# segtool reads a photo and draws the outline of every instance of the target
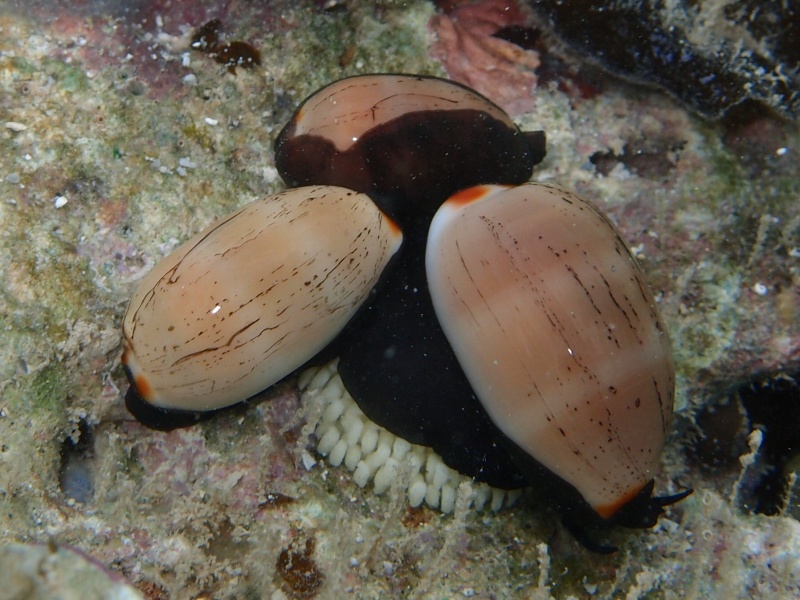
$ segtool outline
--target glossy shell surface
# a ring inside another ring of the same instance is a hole
[[[477,110],[513,129],[515,125],[504,111],[473,90],[447,80],[428,77],[404,75],[366,75],[340,80],[320,90],[304,102],[293,119],[295,137],[305,135],[322,137],[330,141],[338,151],[346,151],[353,147],[363,135],[376,128],[407,114],[432,111]]]
[[[254,202],[209,226],[169,255],[144,277],[132,298],[123,322],[124,344],[123,360],[142,398],[156,407],[192,411],[212,410],[240,402],[274,384],[310,359],[335,337],[363,303],[402,241],[402,233],[367,196],[342,188],[321,186],[292,189]]]
[[[439,320],[472,386],[495,424],[530,456],[577,489],[590,506],[602,517],[610,518],[651,480],[671,419],[674,389],[674,375],[669,341],[652,296],[640,270],[612,223],[592,204],[562,189],[539,184],[517,186],[482,186],[461,191],[442,205],[431,225],[426,256],[430,294]]]
[[[524,134],[500,108],[473,90],[447,80],[425,76],[380,74],[351,77],[337,81],[314,93],[302,103],[275,142],[276,168],[289,186],[316,184],[340,185],[362,192],[370,192],[387,201],[386,209],[393,215],[406,211],[431,216],[441,202],[456,191],[480,183],[521,183],[529,178],[534,164],[544,157],[544,135]]]

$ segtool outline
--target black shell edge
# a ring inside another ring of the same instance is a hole
[[[130,371],[127,367],[123,365],[127,377],[129,381],[129,387],[125,396],[125,404],[129,413],[144,426],[154,430],[166,432],[181,428],[186,428],[208,419],[214,415],[225,410],[230,407],[209,411],[189,411],[173,409],[160,408],[146,401],[140,394],[137,389]]]

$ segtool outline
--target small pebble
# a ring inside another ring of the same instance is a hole
[[[309,470],[315,466],[317,462],[309,452],[304,450],[302,454],[302,461],[305,468]]]

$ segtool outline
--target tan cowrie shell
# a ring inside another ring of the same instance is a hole
[[[337,335],[363,303],[403,239],[400,231],[367,196],[339,187],[321,186],[292,189],[251,203],[200,232],[159,263],[142,280],[132,298],[123,322],[124,344],[123,361],[141,398],[155,407],[189,411],[208,411],[240,402],[274,384],[313,357]]]
[[[613,224],[591,203],[559,188],[538,184],[517,186],[480,186],[458,193],[443,204],[431,223],[426,254],[428,283],[437,317],[470,383],[492,420],[509,439],[540,463],[576,489],[597,514],[608,519],[649,484],[669,427],[673,408],[674,376],[670,343],[653,298],[639,268]]]

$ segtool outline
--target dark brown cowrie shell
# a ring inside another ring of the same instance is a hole
[[[314,93],[303,102],[275,141],[275,158],[278,171],[289,186],[316,184],[339,185],[370,194],[392,216],[405,214],[430,217],[441,202],[456,191],[481,183],[522,183],[530,177],[534,165],[545,156],[544,132],[522,133],[503,110],[473,90],[452,81],[419,75],[380,74],[351,77],[337,81]]]

